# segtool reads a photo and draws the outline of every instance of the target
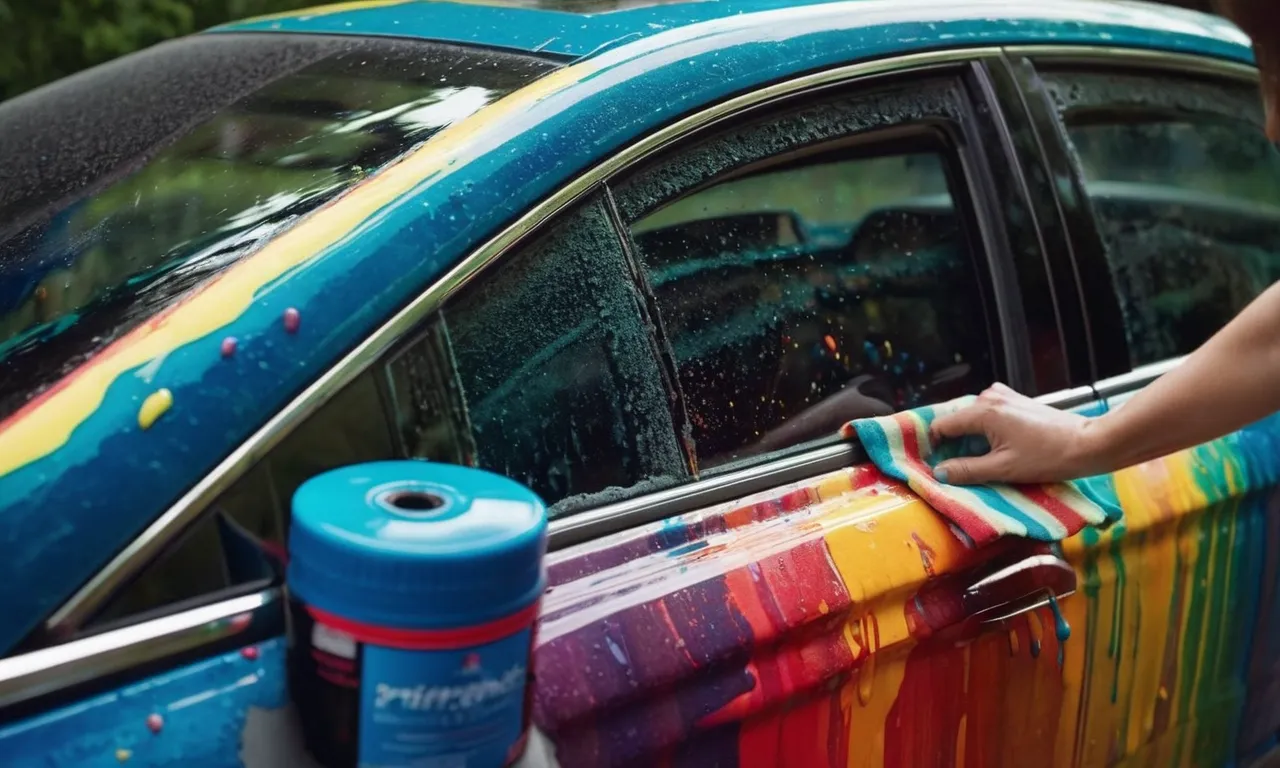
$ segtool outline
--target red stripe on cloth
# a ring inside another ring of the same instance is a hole
[[[932,470],[922,458],[913,420],[907,414],[898,414],[891,421],[887,420],[881,423],[886,429],[891,425],[897,430],[903,446],[902,459],[905,464],[904,470],[909,479],[908,485],[925,499],[927,503],[958,526],[978,545],[990,543],[1007,531],[997,526],[985,515],[945,493],[937,480],[933,478]],[[915,482],[909,480],[914,476]]]
[[[1090,522],[1080,512],[1065,502],[1044,490],[1042,486],[1028,485],[1021,485],[1016,488],[1029,500],[1058,520],[1067,530],[1068,537],[1074,534]]]

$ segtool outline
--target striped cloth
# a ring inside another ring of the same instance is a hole
[[[976,398],[970,396],[932,407],[924,407],[879,418],[858,419],[842,427],[841,434],[848,439],[856,434],[875,466],[886,475],[904,482],[976,545],[988,543],[1003,535],[1013,535],[1048,541],[1064,540],[1088,525],[1105,525],[1119,518],[1121,513],[1109,475],[1066,483],[1035,485],[1010,485],[958,486],[941,483],[933,477],[932,466],[948,457],[983,454],[989,447],[981,437],[949,440],[935,449],[929,441],[929,427],[935,417],[970,405]]]

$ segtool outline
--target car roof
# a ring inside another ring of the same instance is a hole
[[[823,0],[369,0],[334,4],[235,22],[215,28],[210,32],[263,31],[412,37],[515,49],[527,52],[582,58],[674,30],[745,16],[758,16],[760,23],[766,20],[762,14],[796,12],[863,17],[868,24],[879,20],[914,21],[920,25],[915,35],[943,44],[949,35],[941,31],[941,23],[962,16],[979,21],[1021,17],[1028,20],[1024,36],[1029,43],[1055,36],[1042,23],[1088,26],[1116,24],[1150,29],[1152,47],[1160,47],[1158,33],[1180,29],[1213,37],[1230,36],[1230,24],[1178,8],[1138,2],[1094,2],[1035,4],[1035,14],[1006,1],[979,0],[964,3],[966,10],[958,14],[955,0],[904,1],[890,4],[869,0],[836,2]]]
[[[335,365],[347,355],[366,364],[380,350],[365,340],[474,249],[591,167],[684,115],[772,83],[859,61],[955,48],[1040,44],[1124,47],[1195,53],[1240,62],[1252,62],[1247,37],[1219,18],[1148,4],[1072,0],[940,2],[936,0],[857,0],[799,5],[771,0],[712,0],[593,14],[447,2],[370,3],[231,25],[211,33],[389,34],[556,53],[576,59],[455,123],[331,202],[96,354],[52,388],[0,423],[0,540],[22,549],[0,552],[1,653],[91,577],[148,526],[162,526],[209,501],[220,483],[205,479],[213,467],[245,466],[269,447],[281,424],[292,424],[332,392]],[[147,430],[140,425],[140,409],[162,391],[169,412]],[[245,364],[225,362],[217,350],[225,337],[238,338]],[[280,336],[282,311],[298,309],[302,328],[286,338]],[[566,35],[543,46],[529,12]]]

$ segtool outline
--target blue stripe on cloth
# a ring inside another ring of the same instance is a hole
[[[986,440],[979,436],[946,441],[937,447],[917,439],[918,456],[899,455],[894,445],[906,445],[895,417],[856,420],[845,427],[844,434],[856,434],[872,463],[888,477],[905,482],[919,495],[954,505],[953,516],[963,512],[984,521],[993,529],[1004,534],[1026,532],[1027,537],[1048,541],[1059,540],[1058,530],[1065,527],[1068,537],[1093,520],[1107,526],[1123,515],[1109,475],[1086,478],[1059,486],[1028,486],[1023,489],[1029,493],[1042,490],[1072,512],[1078,520],[1062,521],[1048,509],[1040,506],[1016,487],[1003,484],[976,486],[952,486],[937,481],[932,474],[917,478],[906,470],[916,459],[930,467],[942,460],[955,457],[980,455],[990,450]],[[910,413],[927,428],[938,415],[953,412],[971,404],[976,398],[969,396],[936,406],[925,406]],[[972,539],[990,538],[989,531],[964,530],[964,521],[952,517],[950,521]],[[1025,512],[1026,505],[1044,509],[1043,519]],[[1052,529],[1040,519],[1058,521]],[[946,509],[938,509],[940,513],[947,517]]]

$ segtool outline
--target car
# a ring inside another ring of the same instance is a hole
[[[1280,729],[1280,423],[1273,418],[1216,441],[1115,474],[1123,520],[1052,543],[1011,537],[978,547],[836,432],[846,420],[951,400],[1000,381],[1055,406],[1094,415],[1115,407],[1176,365],[1280,274],[1280,155],[1265,139],[1249,40],[1224,20],[1167,6],[1095,0],[947,3],[924,0],[648,2],[359,2],[240,22],[138,52],[0,104],[0,749],[9,765],[291,765],[299,762],[286,680],[286,597],[281,572],[292,492],[307,478],[336,467],[396,457],[478,466],[520,481],[550,505],[550,552],[534,657],[533,720],[561,765],[922,766],[1246,765],[1274,754]]]

